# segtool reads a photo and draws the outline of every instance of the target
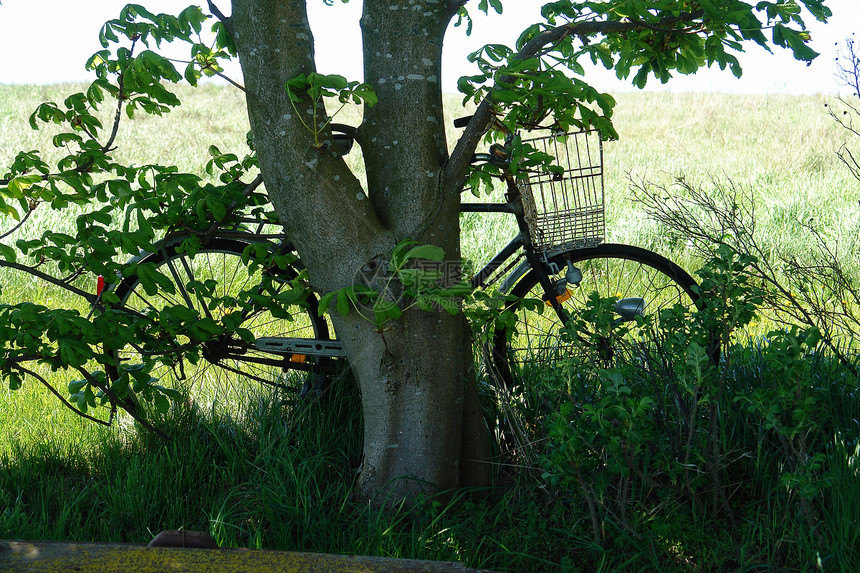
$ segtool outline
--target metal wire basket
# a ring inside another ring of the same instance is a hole
[[[582,248],[595,246],[603,242],[605,237],[605,220],[602,141],[598,132],[593,130],[556,134],[524,140],[538,150],[556,158],[556,164],[564,168],[564,173],[542,173],[532,174],[518,181],[522,198],[526,220],[530,229],[535,250],[542,252],[560,248]]]

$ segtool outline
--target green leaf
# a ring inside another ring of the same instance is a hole
[[[212,196],[207,196],[206,201],[213,216],[215,221],[222,221],[226,216],[227,211],[226,206],[223,202]]]
[[[368,106],[366,107],[373,107],[378,101],[378,97],[374,89],[368,84],[363,83],[357,86],[353,91],[353,101],[358,104],[362,102]]]
[[[473,21],[470,15],[465,7],[460,7],[457,11],[458,18],[454,25],[456,27],[461,26],[464,20],[466,23],[466,35],[469,36],[471,35],[473,27]]]
[[[229,33],[226,26],[221,22],[217,22],[212,26],[212,30],[216,35],[216,46],[217,48],[226,50],[228,54],[235,55],[236,51],[232,36]]]
[[[308,80],[308,74],[302,74],[289,80],[285,84],[285,88],[289,97],[292,102],[298,103],[302,100],[299,94],[306,93],[311,85]]]
[[[348,82],[345,77],[337,74],[324,75],[315,73],[311,73],[308,77],[308,82],[313,86],[318,86],[339,91],[347,88]]]
[[[17,253],[14,248],[6,244],[0,243],[0,255],[6,260],[10,262],[15,262],[17,257]]]
[[[413,259],[420,259],[434,261],[441,261],[444,257],[444,251],[442,248],[430,245],[420,245],[409,250],[404,257],[404,262]]]
[[[78,393],[87,383],[86,380],[75,380],[68,383],[68,391],[70,395]]]
[[[61,148],[70,143],[80,143],[84,140],[79,134],[71,133],[62,133],[55,136],[52,141],[54,147]]]
[[[351,290],[348,286],[347,289],[343,289],[340,293],[337,298],[336,305],[336,309],[339,314],[344,317],[349,314],[349,298],[345,293]]]
[[[169,294],[175,294],[175,287],[172,280],[157,270],[154,263],[141,263],[136,266],[136,273],[143,288],[148,295],[153,296],[157,294],[159,287]]]
[[[158,412],[162,414],[169,412],[170,404],[168,398],[164,394],[160,393],[156,393],[153,399],[155,407]]]
[[[118,42],[118,37],[114,31],[112,23],[108,22],[102,26],[99,35],[99,41],[103,48],[107,48],[111,42],[115,43]]]
[[[187,82],[192,86],[197,87],[198,81],[202,76],[201,72],[196,65],[192,62],[187,65],[185,69],[184,76]]]
[[[13,178],[8,184],[8,190],[13,198],[21,199],[25,198],[25,191],[33,185],[42,181],[43,180],[42,176],[35,174],[28,175],[24,175]]]
[[[377,300],[372,308],[374,315],[374,321],[377,327],[381,328],[387,321],[399,319],[402,314],[402,311],[397,304],[381,300]]]
[[[318,316],[323,316],[328,310],[330,306],[332,300],[338,293],[338,291],[332,291],[324,295],[319,299],[318,308]]]
[[[22,377],[16,372],[8,372],[6,375],[7,380],[9,389],[13,391],[22,388]]]
[[[158,385],[154,386],[170,400],[179,400],[183,397],[181,392],[177,390],[172,388],[168,388]]]

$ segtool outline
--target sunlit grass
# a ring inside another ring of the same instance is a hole
[[[628,177],[666,184],[680,176],[705,183],[710,177],[729,178],[751,188],[757,200],[757,218],[774,244],[801,249],[805,240],[798,223],[813,217],[824,222],[841,243],[854,238],[858,229],[858,185],[834,154],[849,136],[827,116],[825,96],[763,96],[759,95],[619,93],[614,121],[621,139],[605,143],[607,240],[654,248],[692,265],[698,262],[686,259],[684,245],[667,244],[663,234],[632,201]],[[176,89],[184,104],[163,118],[141,115],[133,122],[124,121],[119,136],[118,159],[138,164],[153,163],[175,164],[182,170],[203,175],[209,144],[240,154],[246,152],[247,116],[241,92],[231,88],[208,85],[194,91],[184,86]],[[0,117],[0,165],[8,164],[17,149],[50,149],[51,126],[33,132],[27,123],[28,114],[43,100],[60,101],[70,86],[31,87],[25,86],[0,86],[0,101],[5,102]],[[516,231],[511,217],[496,214],[478,215],[464,215],[463,256],[468,259],[482,262]],[[459,97],[446,99],[449,145],[453,146],[459,131],[449,124],[451,119],[469,113],[459,105]],[[335,121],[355,125],[360,121],[360,110],[347,106]],[[348,158],[352,169],[364,178],[358,147]],[[34,229],[56,225],[55,216],[28,226]],[[114,111],[105,105],[103,114],[106,124]],[[59,150],[53,150],[51,156],[60,157]]]
[[[828,224],[838,241],[852,237],[858,220],[857,198],[860,188],[841,163],[835,153],[849,136],[828,117],[823,96],[757,96],[717,94],[626,94],[619,94],[616,124],[621,139],[606,145],[608,210],[608,233],[611,240],[670,249],[646,215],[631,205],[626,173],[637,179],[644,178],[660,183],[669,183],[677,177],[703,182],[713,177],[732,180],[751,189],[756,199],[756,215],[764,236],[784,248],[802,248],[806,237],[799,231],[799,223],[814,217]],[[683,255],[683,244],[674,248]]]

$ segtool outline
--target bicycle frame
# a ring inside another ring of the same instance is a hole
[[[492,260],[473,276],[470,282],[473,288],[484,288],[488,286],[487,279],[521,248],[523,248],[525,260],[505,278],[499,291],[504,294],[510,291],[516,282],[520,278],[530,269],[534,269],[548,297],[549,302],[563,323],[567,323],[567,317],[554,294],[557,290],[547,271],[547,265],[542,261],[540,255],[533,249],[529,228],[526,221],[518,187],[510,174],[506,173],[504,178],[508,189],[505,203],[461,203],[460,212],[496,213],[514,214],[520,233],[495,255]],[[510,265],[506,271],[514,266]]]

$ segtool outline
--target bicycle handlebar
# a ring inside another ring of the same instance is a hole
[[[466,127],[471,120],[473,115],[462,117],[454,119],[453,123],[454,127],[459,128]]]

